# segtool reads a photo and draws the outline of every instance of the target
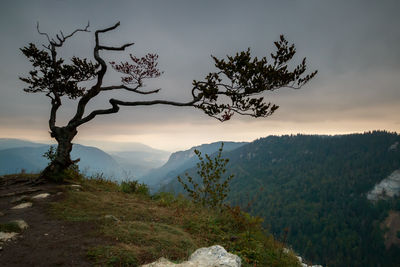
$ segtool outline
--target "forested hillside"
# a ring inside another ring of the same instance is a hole
[[[235,173],[235,177],[231,182],[230,202],[264,218],[264,224],[278,237],[283,238],[286,228],[288,232],[288,244],[310,261],[327,266],[400,266],[400,249],[394,244],[385,246],[384,239],[385,228],[381,226],[391,210],[400,210],[400,201],[398,197],[372,202],[367,199],[366,195],[378,183],[400,167],[400,148],[392,145],[400,141],[399,134],[384,132],[369,132],[371,133],[334,136],[315,136],[301,135],[263,138],[225,154],[230,160],[228,173]],[[171,186],[178,190],[179,184],[175,183]],[[194,174],[196,169],[190,169],[189,173]]]
[[[197,150],[203,153],[211,154],[217,152],[221,145],[221,141],[209,144],[204,144],[197,146],[191,148],[187,150],[174,152],[169,158],[167,162],[162,166],[158,168],[152,170],[139,179],[149,185],[153,190],[157,190],[161,187],[173,180],[183,171],[196,165],[198,159],[195,155],[194,150]],[[248,143],[245,142],[224,142],[224,150],[229,151],[234,150]]]

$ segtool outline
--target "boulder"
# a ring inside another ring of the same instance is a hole
[[[171,262],[164,258],[161,258],[157,261],[146,265],[142,265],[142,267],[241,267],[241,259],[236,255],[229,253],[221,246],[216,245],[211,247],[198,249],[190,256],[188,261],[183,262],[179,264],[175,264]]]
[[[221,246],[216,245],[211,247],[198,249],[189,257],[189,261],[201,263],[205,266],[226,267],[232,267],[241,266],[241,259],[236,255],[229,253]]]

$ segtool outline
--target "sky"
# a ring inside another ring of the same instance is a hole
[[[159,99],[186,101],[191,99],[190,91],[193,79],[200,80],[215,69],[211,55],[221,58],[251,48],[252,54],[257,57],[268,56],[274,49],[273,43],[282,34],[296,46],[297,53],[293,63],[299,63],[306,56],[309,71],[318,70],[318,75],[300,90],[284,88],[264,94],[266,99],[281,107],[270,117],[257,119],[235,115],[231,120],[222,123],[193,108],[179,108],[168,106],[134,107],[122,107],[119,113],[99,117],[80,127],[74,142],[111,150],[113,142],[125,143],[138,142],[163,150],[172,151],[187,149],[196,145],[218,141],[249,141],[270,135],[295,134],[341,134],[374,130],[400,131],[400,86],[398,81],[400,74],[400,0],[371,1],[367,0],[327,1],[316,0],[242,1],[215,0],[211,1],[168,0],[128,1],[89,0],[85,1],[51,0],[23,1],[2,1],[0,12],[0,33],[1,39],[0,60],[0,138],[17,138],[43,142],[51,142],[48,126],[50,103],[46,95],[24,93],[25,84],[17,78],[26,75],[31,69],[30,64],[19,49],[32,42],[40,46],[48,41],[35,30],[38,21],[41,30],[53,36],[61,30],[66,33],[85,26],[89,20],[91,33],[79,33],[67,41],[59,53],[65,59],[77,56],[93,59],[94,31],[109,27],[120,21],[121,25],[116,30],[103,35],[101,40],[104,44],[117,46],[130,42],[136,43],[124,52],[106,52],[101,55],[108,60],[119,62],[129,59],[129,54],[140,56],[156,52],[159,56],[159,67],[165,73],[157,79],[146,82],[145,89],[162,88],[160,93],[145,98],[119,91],[98,96],[89,106],[89,110],[109,107],[108,99],[112,97],[124,100]],[[56,124],[63,125],[73,114],[77,103],[65,100]],[[109,85],[120,83],[120,76],[110,68],[105,83]]]

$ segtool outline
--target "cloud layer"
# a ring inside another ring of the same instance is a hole
[[[306,56],[311,70],[318,69],[320,74],[305,87],[300,90],[283,89],[266,96],[281,107],[275,115],[266,119],[253,119],[236,117],[231,121],[222,124],[206,116],[197,110],[166,107],[123,108],[120,113],[99,118],[81,128],[77,140],[83,143],[87,140],[98,140],[142,142],[155,147],[170,150],[182,149],[201,143],[222,140],[251,140],[265,135],[302,132],[313,133],[339,133],[380,129],[400,131],[400,90],[397,81],[400,70],[400,33],[398,29],[400,18],[397,13],[400,8],[398,1],[305,1],[104,1],[12,1],[0,10],[0,32],[2,39],[0,78],[0,137],[16,137],[34,140],[49,140],[47,126],[49,102],[44,95],[29,95],[22,91],[24,84],[17,78],[30,70],[29,64],[18,49],[33,41],[38,44],[46,42],[36,31],[36,22],[40,21],[41,30],[54,34],[61,30],[69,32],[90,22],[92,31],[112,25],[117,21],[122,21],[118,30],[104,36],[103,41],[108,44],[118,45],[133,41],[136,45],[126,53],[110,53],[105,56],[110,60],[122,60],[130,53],[141,55],[153,51],[160,55],[159,66],[165,73],[159,80],[147,83],[147,88],[163,88],[157,98],[180,100],[190,99],[191,80],[203,78],[213,67],[210,55],[222,57],[251,47],[255,56],[269,55],[275,41],[281,33],[296,44],[298,53],[297,62]],[[68,44],[62,55],[68,58],[74,55],[92,58],[93,34],[81,33]],[[60,123],[65,122],[73,112],[75,103],[69,102],[64,105]],[[108,107],[107,99],[112,95],[108,94],[95,100],[91,108]],[[119,76],[113,73],[106,77],[109,84],[119,82]],[[137,97],[118,92],[112,96],[124,99],[137,99]]]

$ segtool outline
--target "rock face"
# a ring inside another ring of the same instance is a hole
[[[189,258],[189,260],[179,264],[175,264],[171,262],[164,258],[162,258],[155,262],[146,265],[142,265],[142,267],[241,267],[241,259],[236,255],[229,253],[221,246],[216,245],[211,247],[205,248],[201,248],[195,251]]]
[[[369,200],[374,201],[381,199],[385,199],[389,197],[393,197],[400,194],[400,170],[397,170],[392,173],[386,178],[382,180],[379,184],[376,184],[374,188],[369,192],[368,191],[367,197]]]

